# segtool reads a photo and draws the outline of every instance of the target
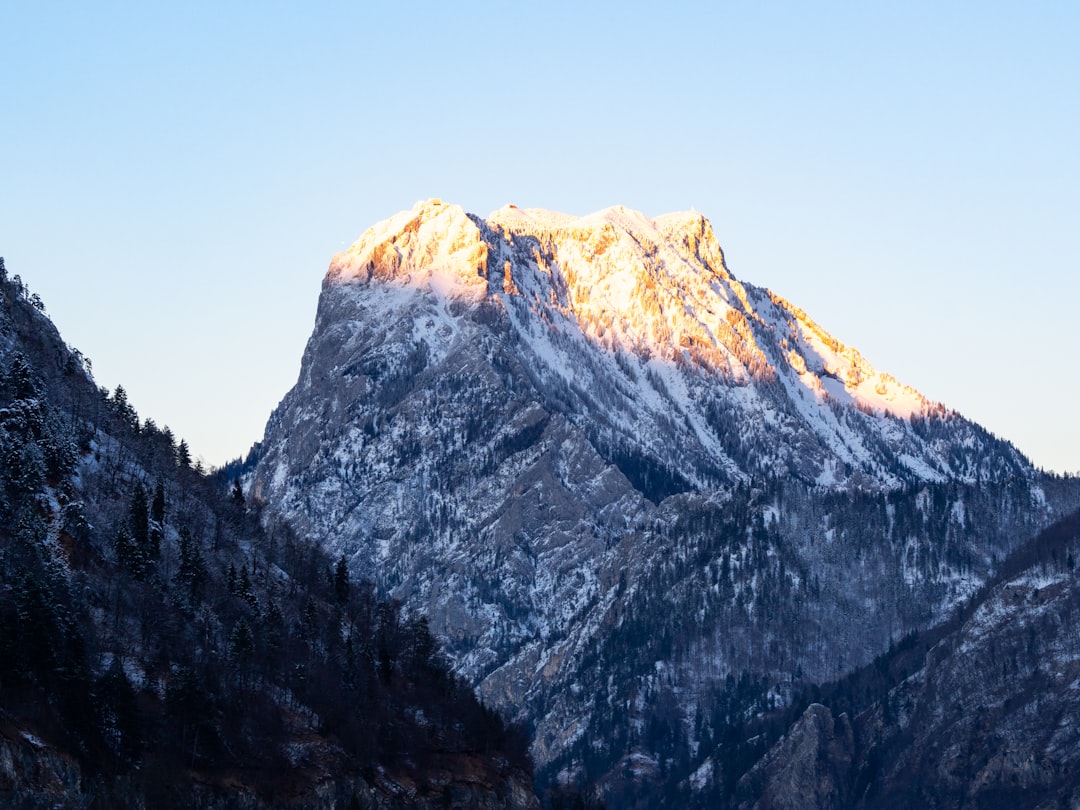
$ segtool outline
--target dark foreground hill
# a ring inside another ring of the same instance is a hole
[[[280,525],[266,528],[237,488],[192,466],[186,444],[134,411],[121,388],[111,393],[96,388],[79,353],[68,348],[20,279],[8,279],[0,263],[0,805],[7,807],[298,807],[535,807],[524,735],[477,701],[471,690],[445,667],[425,621],[375,597],[370,586],[350,579],[345,568]]]

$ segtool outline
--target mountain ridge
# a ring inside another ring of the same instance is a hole
[[[805,422],[811,429],[808,439],[826,444],[833,458],[817,472],[816,483],[829,486],[839,465],[871,466],[872,448],[846,434],[827,411],[832,401],[854,406],[870,417],[924,418],[956,414],[888,374],[879,372],[856,350],[833,337],[800,308],[768,290],[742,284],[730,274],[709,220],[695,212],[672,213],[653,219],[618,205],[584,217],[506,206],[484,219],[433,199],[372,227],[347,251],[334,256],[323,287],[376,284],[432,292],[439,299],[459,305],[488,303],[508,314],[517,333],[530,339],[534,353],[573,384],[573,358],[527,326],[537,317],[558,332],[572,332],[615,357],[633,357],[643,362],[629,377],[652,373],[650,382],[682,388],[678,367],[687,366],[727,385],[745,387],[754,380],[782,384],[784,414],[759,401],[743,403],[742,421]],[[911,451],[898,458],[916,480],[978,479],[979,471],[958,471],[908,430]],[[688,418],[712,464],[721,468],[732,466],[700,407],[684,407],[685,392],[657,391]],[[881,424],[876,438],[895,443],[896,425]],[[890,489],[900,482],[888,474],[876,484]],[[413,339],[432,341],[418,328]],[[1028,462],[1017,452],[1012,460],[1022,466]]]

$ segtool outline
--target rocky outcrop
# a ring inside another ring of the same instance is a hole
[[[9,721],[0,721],[0,805],[11,808],[72,808],[85,806],[78,798],[82,793],[82,776],[80,767],[74,759],[53,749],[31,733],[20,729]]]
[[[752,807],[779,810],[831,810],[845,806],[855,751],[853,727],[845,713],[836,719],[826,706],[814,703],[783,738],[743,781],[742,790],[758,797]]]

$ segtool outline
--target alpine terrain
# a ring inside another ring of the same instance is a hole
[[[753,730],[764,717],[797,704],[808,685],[826,683],[870,663],[914,631],[926,630],[978,592],[1010,552],[1079,502],[1077,481],[1041,474],[1013,446],[881,371],[784,298],[732,277],[709,221],[694,212],[651,218],[617,206],[583,218],[507,206],[484,219],[433,199],[376,225],[330,264],[297,383],[276,409],[250,458],[246,486],[270,525],[281,521],[375,583],[379,593],[425,615],[458,673],[488,702],[530,728],[539,787],[582,786],[612,807],[733,800],[765,777],[741,779],[774,739]]]

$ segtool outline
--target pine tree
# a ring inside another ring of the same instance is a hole
[[[206,563],[196,543],[193,539],[189,530],[185,527],[179,531],[179,549],[180,561],[177,579],[186,589],[189,602],[193,606],[201,601],[208,573]],[[235,588],[235,568],[231,568],[233,580],[230,590]]]
[[[166,502],[165,501],[164,481],[159,477],[156,482],[154,495],[151,507],[151,519],[155,522],[162,525],[164,524]]]
[[[345,556],[342,554],[335,567],[334,588],[338,603],[343,605],[347,603],[349,598],[350,588],[348,569]]]
[[[229,640],[229,648],[230,656],[236,668],[237,680],[242,689],[247,685],[247,673],[255,651],[255,640],[250,626],[245,618],[241,617],[234,627]]]
[[[158,478],[150,508],[150,517],[151,521],[149,537],[149,552],[151,559],[159,559],[161,543],[164,535],[165,499],[164,485],[162,479]]]
[[[262,639],[263,645],[268,655],[273,658],[279,653],[284,639],[285,627],[285,621],[281,610],[275,601],[270,601],[262,620]]]
[[[139,558],[140,565],[146,566],[155,556],[151,547],[149,513],[146,492],[141,484],[136,484],[129,510],[128,522],[135,551]]]
[[[132,575],[135,579],[142,579],[144,571],[143,564],[143,559],[132,539],[130,531],[126,525],[121,525],[114,540],[114,550],[118,564]]]
[[[253,590],[248,568],[245,566],[241,568],[241,572],[237,588],[238,595],[254,609],[258,609],[258,600]]]
[[[243,661],[249,658],[254,648],[254,638],[250,626],[245,618],[241,617],[237,622],[230,636],[230,649],[235,660],[239,661]]]
[[[116,416],[133,430],[138,432],[139,424],[138,416],[133,406],[129,403],[126,391],[123,386],[118,384],[109,401],[110,406]]]
[[[19,351],[12,359],[8,378],[8,382],[13,400],[37,400],[43,395],[43,386],[38,376],[30,365],[27,358]]]
[[[177,448],[177,462],[181,467],[186,468],[190,467],[191,463],[191,456],[187,441],[182,438]]]
[[[165,440],[169,456],[175,464],[176,459],[176,442],[175,437],[169,426],[165,425],[161,431],[161,437]]]

